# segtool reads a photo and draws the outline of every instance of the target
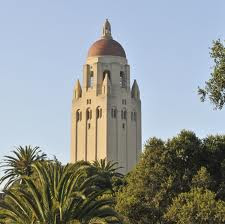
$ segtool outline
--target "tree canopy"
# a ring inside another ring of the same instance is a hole
[[[14,182],[22,180],[22,177],[27,176],[31,176],[33,171],[32,170],[32,164],[33,164],[37,161],[42,161],[47,159],[47,155],[41,151],[39,147],[25,146],[24,147],[20,146],[18,147],[12,151],[13,156],[4,156],[4,158],[2,162],[0,167],[3,168],[4,175],[0,179],[0,184],[1,184],[5,181],[6,181],[5,188],[9,187]]]
[[[203,88],[198,88],[198,92],[201,97],[201,101],[203,101],[203,102],[208,98],[210,102],[214,105],[215,109],[222,109],[225,103],[225,46],[221,40],[215,40],[212,45],[210,55],[213,60],[214,64],[211,74],[211,76],[209,80],[205,82],[205,87]]]
[[[198,188],[194,188],[189,192],[181,193],[174,200],[173,198],[172,204],[168,209],[164,217],[168,221],[179,224],[190,223],[208,224],[211,223],[219,224],[225,223],[225,202],[221,200],[216,200],[216,194],[206,189]]]
[[[111,189],[104,188],[100,188],[94,184],[102,181],[102,177],[98,175],[88,176],[87,170],[92,168],[90,164],[82,165],[78,163],[74,164],[68,164],[63,167],[60,163],[48,162],[38,162],[32,165],[32,166],[37,175],[33,177],[23,177],[25,184],[22,188],[21,185],[12,186],[10,189],[4,191],[5,193],[5,199],[0,204],[0,219],[3,223],[30,224],[42,223],[57,224],[67,224],[73,221],[76,221],[83,224],[96,223],[121,223],[118,214],[112,209],[113,199],[104,199],[98,198]]]
[[[15,177],[4,191],[4,198],[0,202],[0,223],[18,223],[81,224],[122,223],[131,224],[206,224],[223,224],[225,220],[225,135],[210,135],[202,139],[198,138],[192,131],[183,130],[176,136],[166,140],[154,137],[149,139],[146,143],[140,160],[137,165],[131,172],[124,176],[117,172],[119,168],[117,163],[103,159],[92,163],[85,161],[80,161],[74,164],[63,165],[56,159],[52,161],[46,160],[41,157],[32,160],[23,167],[29,167],[29,172],[15,173]],[[4,169],[14,171],[21,155],[16,152],[14,157],[7,158],[17,163],[6,162]],[[34,158],[29,156],[26,158]]]
[[[135,169],[128,174],[126,178],[127,185],[117,194],[117,200],[116,209],[127,218],[127,223],[134,224],[145,224],[168,223],[168,217],[165,215],[175,199],[182,193],[190,192],[193,187],[195,187],[207,189],[215,194],[214,200],[225,200],[224,187],[225,177],[224,173],[225,151],[225,136],[209,136],[203,139],[199,139],[193,132],[184,130],[177,136],[166,141],[156,138],[151,138],[146,142],[144,151],[140,161]],[[188,224],[191,222],[184,222]]]

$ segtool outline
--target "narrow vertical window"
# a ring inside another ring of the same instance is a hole
[[[125,129],[125,123],[123,123],[122,126],[123,129]]]
[[[114,107],[114,114],[113,115],[115,119],[117,116],[117,111]]]
[[[102,117],[102,109],[99,107],[97,107],[96,112],[96,118],[98,119]]]
[[[93,86],[94,75],[93,71],[90,71],[90,73],[88,79],[88,88],[92,88]]]
[[[79,121],[80,118],[79,114],[80,116],[79,109],[76,113],[76,121]]]
[[[86,119],[89,120],[92,118],[92,111],[89,109],[87,109],[86,114]]]
[[[121,119],[127,119],[127,112],[125,108],[121,110]]]
[[[116,107],[113,107],[111,110],[111,116],[112,118],[116,118],[117,116],[117,111]]]
[[[98,119],[100,115],[99,112],[99,108],[97,108],[96,113],[96,118]]]
[[[120,73],[120,87],[122,88],[126,88],[127,82],[125,73],[122,71]]]
[[[125,109],[124,111],[124,119],[128,118],[127,117],[127,113]]]

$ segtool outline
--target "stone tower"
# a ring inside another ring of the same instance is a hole
[[[124,49],[117,41],[113,40],[111,33],[111,25],[107,19],[103,26],[102,37],[93,44],[89,50],[85,65],[83,67],[83,82],[82,87],[78,79],[73,92],[72,109],[71,144],[71,162],[75,162],[80,160],[91,161],[105,158],[109,161],[119,161],[119,166],[123,167],[120,172],[126,173],[134,167],[138,160],[141,150],[142,145],[141,140],[141,104],[139,87],[135,79],[130,90],[130,70]]]

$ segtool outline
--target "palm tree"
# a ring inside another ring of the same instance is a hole
[[[13,183],[17,181],[20,181],[22,177],[27,176],[31,176],[32,172],[32,164],[37,161],[42,161],[46,159],[47,158],[46,154],[42,153],[42,151],[38,147],[24,146],[26,147],[19,146],[13,151],[11,152],[15,155],[13,156],[4,156],[4,160],[0,163],[2,164],[0,167],[3,168],[4,176],[0,178],[0,185],[5,181],[7,181],[5,185],[5,188],[7,188]]]
[[[105,193],[108,189],[101,189],[93,183],[103,178],[99,176],[89,177],[88,178],[86,170],[93,167],[87,164],[82,166],[79,164],[67,164],[65,167],[58,163],[48,162],[38,162],[32,165],[35,173],[37,173],[35,179],[32,177],[23,177],[27,188],[16,187],[5,191],[6,196],[4,201],[0,203],[0,222],[7,223],[28,224],[47,224],[70,224],[74,223],[87,224],[116,223],[121,223],[117,213],[111,208],[113,202],[109,199],[100,199],[100,196]]]
[[[112,177],[114,176],[123,177],[122,173],[116,172],[121,168],[123,167],[118,167],[118,162],[114,162],[110,161],[107,162],[106,159],[99,159],[101,160],[97,160],[92,163],[93,166],[97,169],[99,173],[106,173],[110,176]]]
[[[124,185],[124,175],[118,172],[119,168],[123,168],[118,166],[118,162],[108,161],[105,160],[107,159],[101,159],[93,162],[92,165],[94,168],[96,173],[97,173],[104,178],[102,179],[107,181],[103,182],[104,183],[99,182],[99,186],[106,187],[110,188],[113,196],[115,196],[115,192],[117,192],[120,188],[120,187]]]

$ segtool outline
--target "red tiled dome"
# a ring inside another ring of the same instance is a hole
[[[126,59],[126,55],[124,50],[122,46],[116,41],[110,38],[104,38],[95,42],[90,48],[88,52],[88,57],[98,56],[107,55],[116,56],[125,57]]]

